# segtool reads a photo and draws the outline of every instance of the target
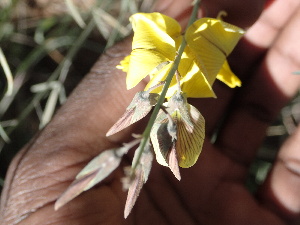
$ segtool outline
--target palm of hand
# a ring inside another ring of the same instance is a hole
[[[173,224],[264,224],[276,225],[282,223],[281,219],[259,203],[248,191],[245,187],[245,177],[247,173],[247,166],[233,160],[212,145],[207,143],[201,156],[198,163],[192,168],[182,170],[182,181],[178,182],[167,168],[154,163],[150,178],[144,187],[132,212],[126,221],[123,219],[123,215],[126,193],[122,190],[120,180],[124,174],[121,169],[117,170],[112,177],[107,180],[104,185],[100,185],[84,194],[70,203],[66,208],[62,208],[62,214],[76,210],[85,224],[93,223],[95,222],[109,224],[164,224],[168,225]],[[98,217],[99,213],[102,217]]]
[[[112,176],[94,188],[84,193],[58,211],[54,212],[53,205],[57,198],[89,160],[101,151],[128,140],[128,136],[134,129],[115,135],[109,140],[103,135],[122,113],[137,89],[125,92],[124,76],[112,69],[129,52],[130,40],[121,43],[110,50],[95,66],[69,99],[46,129],[22,150],[11,166],[3,193],[1,205],[1,220],[6,224],[43,224],[47,223],[58,224],[201,224],[283,224],[283,218],[273,213],[268,205],[271,201],[262,198],[261,203],[248,193],[244,185],[249,164],[253,159],[256,150],[264,136],[265,130],[268,124],[299,86],[299,80],[292,78],[284,85],[275,80],[282,75],[265,67],[267,61],[276,62],[280,56],[276,56],[273,49],[289,46],[280,51],[289,54],[288,49],[300,49],[295,47],[298,42],[278,38],[277,42],[264,46],[271,49],[261,65],[256,65],[256,74],[247,73],[250,67],[252,72],[254,64],[264,51],[256,51],[243,43],[232,58],[237,75],[242,74],[244,79],[248,76],[252,78],[237,94],[218,83],[214,88],[218,97],[217,100],[190,101],[194,106],[198,106],[206,121],[207,136],[202,153],[196,165],[188,169],[181,169],[182,181],[178,182],[167,168],[159,166],[154,163],[149,180],[145,185],[131,214],[127,220],[122,219],[126,195],[122,190],[120,179],[123,175],[122,169],[117,169]],[[215,144],[209,144],[209,139],[220,120],[226,115],[221,131]],[[253,42],[257,41],[251,32],[248,36]],[[288,69],[297,70],[297,65],[291,65]],[[276,10],[280,10],[280,0]],[[295,11],[299,4],[295,1]],[[230,102],[230,111],[226,110]],[[291,7],[290,16],[294,12]],[[289,22],[295,24],[296,19]],[[269,100],[277,99],[276,103]]]

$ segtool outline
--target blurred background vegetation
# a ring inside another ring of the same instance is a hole
[[[98,58],[105,49],[129,34],[131,30],[128,20],[130,15],[139,11],[150,11],[155,0],[0,0],[0,7],[0,192],[2,188],[9,163],[21,147],[27,143],[39,129],[43,128],[49,121],[57,108],[64,102],[69,94]],[[283,109],[278,119],[267,131],[267,137],[258,154],[256,160],[250,168],[247,184],[250,190],[254,191],[264,179],[275,157],[279,147],[284,139],[293,132],[300,120],[300,97],[298,96],[287,106]]]
[[[0,6],[0,190],[2,188],[8,166],[13,157],[33,136],[36,132],[48,123],[56,109],[64,102],[71,91],[87,72],[105,49],[132,32],[128,19],[130,15],[140,11],[150,11],[154,0],[20,0],[0,0]]]

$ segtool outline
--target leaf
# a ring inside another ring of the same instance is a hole
[[[2,50],[2,48],[0,48],[0,64],[2,67],[7,80],[7,90],[5,94],[5,96],[9,96],[12,95],[13,91],[13,77],[12,73],[8,64],[5,56]]]
[[[76,22],[80,27],[84,29],[86,25],[81,15],[80,14],[80,13],[72,0],[65,0],[66,4],[66,6],[67,6],[69,10],[71,15]]]
[[[83,192],[91,188],[100,182],[104,179],[113,171],[118,167],[121,161],[121,157],[129,150],[125,146],[120,148],[114,149],[104,151],[87,164],[87,165],[76,177],[76,179],[68,188],[58,199],[55,204],[55,211],[70,201]]]

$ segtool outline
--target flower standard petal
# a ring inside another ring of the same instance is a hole
[[[241,37],[245,33],[242,29],[217,19],[207,18],[201,18],[191,25],[187,30],[185,36],[188,45],[191,49],[195,55],[195,59],[197,63],[206,77],[211,86],[214,81],[226,58],[231,52]]]
[[[244,30],[231,24],[225,22],[221,20],[212,18],[201,18],[193,23],[192,26],[187,29],[185,37],[189,39],[189,40],[194,39],[199,35],[209,41],[213,45],[218,48],[227,56],[229,55],[238,42],[241,37],[245,33]],[[190,44],[188,40],[186,41]]]
[[[127,77],[126,81],[127,85],[127,89],[134,87],[154,69],[160,64],[167,61],[174,61],[176,54],[176,43],[174,39],[180,37],[181,28],[179,24],[173,19],[158,13],[152,13],[148,14],[144,13],[137,13],[130,17],[130,20],[133,26],[134,34],[132,46],[132,51],[130,58]]]
[[[186,47],[185,51],[181,59],[178,70],[179,72],[182,76],[180,80],[181,88],[184,93],[186,93],[186,97],[198,98],[205,97],[215,97],[214,91],[213,91],[211,86],[201,70],[200,69],[196,62],[195,62],[189,47]]]
[[[133,49],[138,48],[145,48],[145,44],[151,48],[152,48],[154,44],[161,42],[169,43],[169,44],[173,45],[174,40],[181,36],[181,28],[178,22],[172,18],[162,14],[158,13],[138,13],[130,16],[130,21],[132,24],[135,34],[137,34],[136,38],[140,40],[134,43],[133,44]],[[158,42],[154,43],[150,43],[146,38],[147,38],[149,34],[153,36],[153,40],[157,40]],[[158,32],[158,34],[153,33],[149,33],[149,29],[153,31]],[[163,37],[167,39],[167,40],[162,39],[160,40],[156,37]]]

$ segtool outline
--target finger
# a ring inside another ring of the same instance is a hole
[[[277,38],[282,29],[283,29],[294,14],[299,10],[300,2],[297,0],[277,0],[269,4],[263,12],[256,23],[248,29],[244,37],[233,53],[230,58],[231,65],[233,68],[233,70],[243,78],[249,74],[249,71],[253,71],[253,68],[257,62],[257,60],[261,59],[266,52],[272,45]],[[246,56],[248,57],[239,57],[242,55]]]
[[[299,224],[300,220],[300,153],[299,151],[300,147],[300,125],[295,132],[284,144],[281,148],[278,156],[272,170],[267,179],[259,195],[261,198],[264,204],[281,216],[290,220],[294,221],[294,224]]]
[[[298,9],[300,2],[297,0],[278,0],[270,4],[268,8],[262,14],[259,19],[259,22],[254,24],[248,31],[246,35],[246,39],[254,45],[258,47],[266,49],[274,42],[279,32],[288,22]],[[279,15],[279,14],[280,12],[283,12]]]
[[[299,31],[294,28],[300,26],[300,10],[292,17],[289,24],[286,25],[268,52],[263,62],[255,75],[240,92],[238,98],[234,103],[231,115],[227,118],[227,122],[222,131],[218,144],[226,149],[224,151],[236,160],[247,163],[251,161],[255,153],[256,148],[259,146],[264,136],[265,129],[281,109],[299,89],[300,81],[300,77],[292,74],[292,72],[297,70],[300,66],[300,41],[298,43]]]

